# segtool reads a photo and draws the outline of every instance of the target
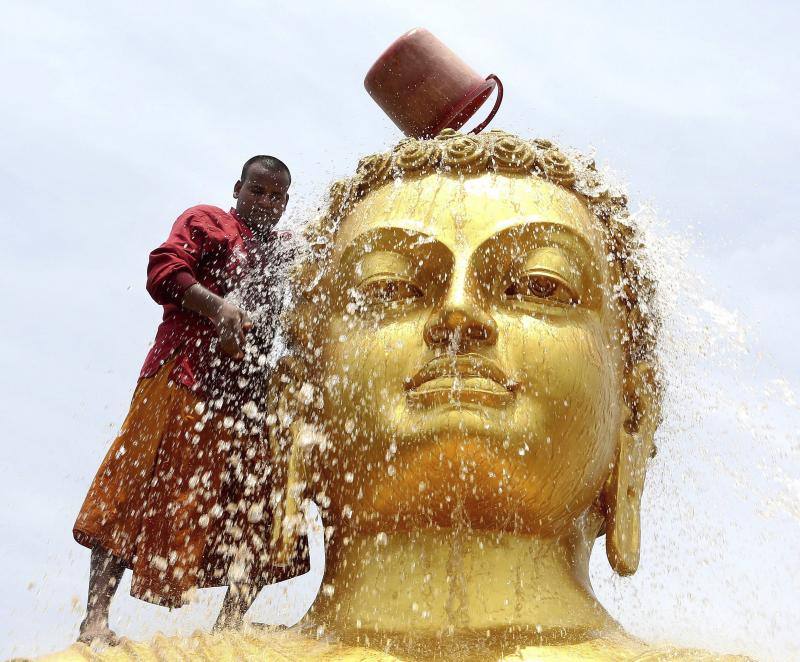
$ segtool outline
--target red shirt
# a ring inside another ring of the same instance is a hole
[[[175,222],[168,238],[163,244],[151,252],[147,272],[147,290],[155,301],[164,307],[163,319],[157,331],[154,343],[142,367],[140,378],[152,377],[164,363],[175,356],[176,360],[171,376],[177,382],[191,389],[203,389],[203,377],[208,367],[214,359],[230,360],[212,342],[217,336],[213,323],[200,314],[181,308],[184,292],[195,283],[199,283],[217,295],[224,296],[239,283],[249,267],[249,257],[258,243],[250,229],[240,220],[233,208],[229,213],[211,205],[199,205],[186,210]]]

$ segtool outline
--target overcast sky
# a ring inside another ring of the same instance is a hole
[[[549,137],[596,154],[628,182],[634,207],[648,205],[664,223],[656,229],[661,269],[680,314],[666,325],[674,379],[645,500],[643,566],[632,580],[614,580],[601,552],[592,557],[593,580],[601,601],[632,633],[653,640],[760,654],[765,660],[799,656],[800,530],[799,420],[795,396],[800,383],[798,255],[800,248],[797,160],[800,153],[800,54],[796,41],[800,12],[796,2],[391,2],[46,2],[5,0],[0,8],[0,186],[2,321],[0,413],[5,433],[0,452],[2,511],[0,657],[63,648],[76,634],[85,598],[89,553],[71,540],[72,523],[94,472],[121,422],[161,312],[143,289],[147,253],[164,239],[175,216],[194,203],[226,205],[243,160],[256,153],[273,153],[289,163],[295,180],[287,223],[303,222],[331,180],[350,174],[360,156],[396,142],[400,134],[362,89],[363,75],[378,54],[399,34],[425,25],[480,72],[501,75],[507,98],[493,125],[531,137]],[[205,591],[200,605],[170,613],[126,596],[127,582],[112,611],[113,626],[132,636],[191,630],[209,623],[221,594]],[[262,598],[255,610],[262,619],[299,616],[313,596],[314,576]]]

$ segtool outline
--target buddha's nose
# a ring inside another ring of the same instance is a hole
[[[477,345],[495,345],[498,331],[496,321],[476,303],[467,297],[450,297],[440,309],[434,311],[425,326],[424,335],[426,343],[432,347],[438,347],[449,346],[451,351],[458,353]]]

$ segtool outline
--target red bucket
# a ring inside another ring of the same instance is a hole
[[[425,28],[415,28],[394,41],[368,71],[364,81],[365,88],[370,95],[402,131],[409,136],[424,138],[434,136],[446,128],[459,129],[472,117],[497,87],[497,95],[494,106],[486,119],[473,129],[471,133],[479,133],[494,117],[502,101],[503,87],[498,77],[493,74],[483,78]]]

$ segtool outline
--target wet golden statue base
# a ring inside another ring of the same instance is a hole
[[[62,652],[42,659],[47,662],[84,662],[88,660],[101,662],[157,662],[188,659],[201,661],[240,662],[271,660],[378,662],[420,662],[434,660],[451,660],[460,662],[582,660],[618,662],[682,660],[732,662],[749,659],[738,656],[717,655],[696,649],[652,648],[633,638],[623,634],[611,637],[592,637],[581,633],[518,634],[512,638],[539,639],[539,643],[530,645],[510,641],[508,633],[499,634],[455,633],[430,640],[415,640],[409,649],[397,650],[401,645],[389,636],[371,637],[363,635],[363,645],[337,643],[311,637],[299,628],[284,630],[248,628],[242,631],[216,634],[196,633],[190,637],[166,637],[158,634],[150,643],[133,642],[125,638],[117,648],[94,649],[82,644],[76,644]],[[565,642],[574,636],[580,640],[570,643]]]

